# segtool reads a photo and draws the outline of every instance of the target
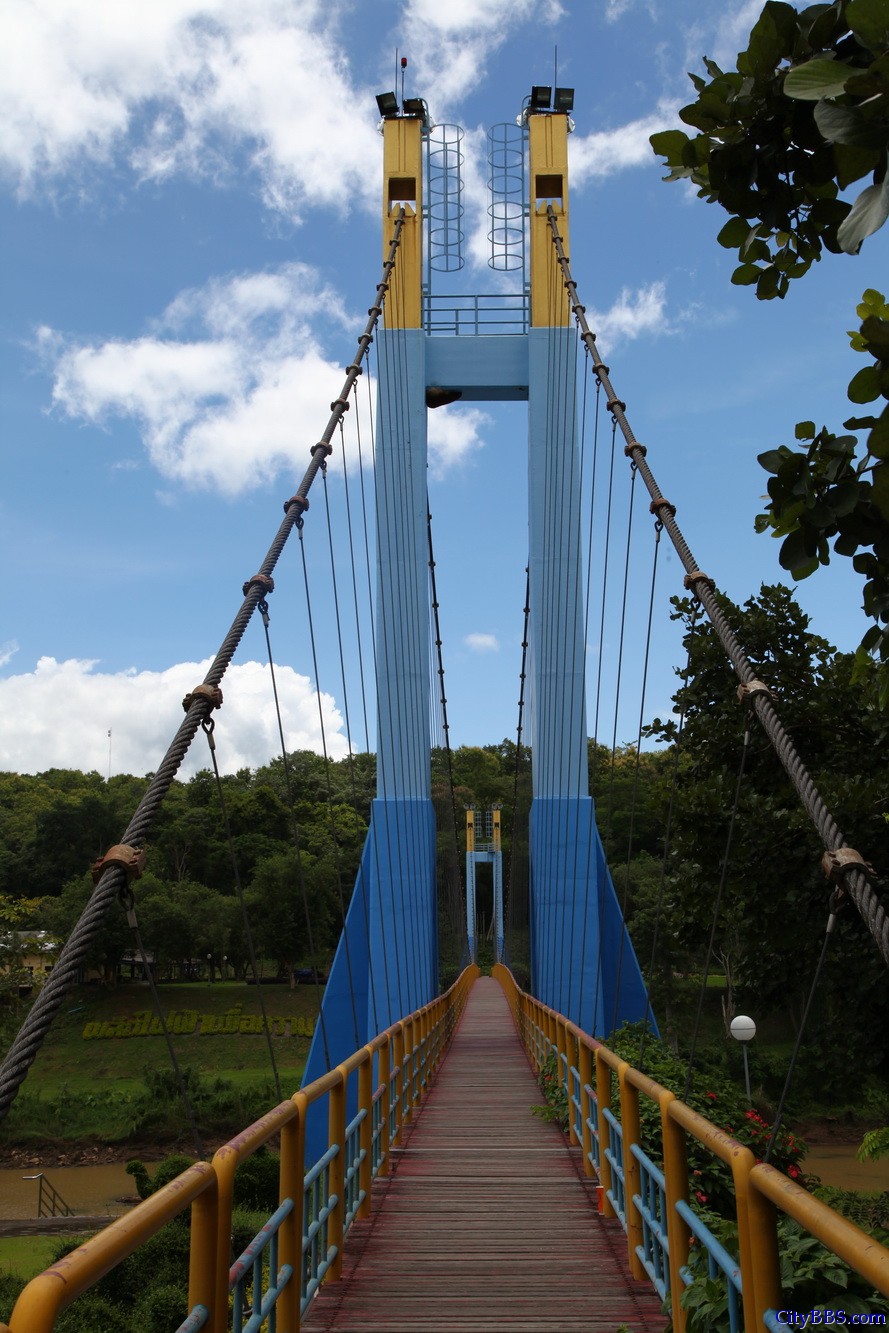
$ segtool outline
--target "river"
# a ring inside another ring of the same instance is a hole
[[[125,1163],[47,1168],[46,1178],[75,1213],[94,1215],[120,1215],[129,1205],[119,1200],[135,1196],[137,1192],[133,1178],[125,1172]],[[39,1181],[25,1178],[36,1175],[39,1168],[0,1169],[0,1220],[36,1218]]]
[[[134,1180],[126,1172],[123,1163],[73,1167],[54,1167],[47,1170],[47,1178],[74,1212],[95,1215],[120,1215],[129,1206],[120,1200],[136,1195]],[[864,1163],[856,1161],[854,1144],[814,1145],[804,1162],[806,1172],[818,1175],[824,1184],[865,1191],[889,1190],[889,1159]],[[36,1168],[0,1169],[0,1220],[36,1217],[38,1181],[24,1178],[36,1174]]]

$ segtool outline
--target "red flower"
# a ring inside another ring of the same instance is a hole
[[[702,1205],[706,1204],[709,1198],[700,1190],[695,1190],[695,1196],[696,1200]]]
[[[794,1164],[790,1164],[788,1167],[788,1174],[791,1178],[796,1179],[800,1177],[801,1173],[799,1167]]]
[[[717,1096],[713,1091],[709,1091],[704,1094],[707,1099],[713,1101],[717,1101]]]

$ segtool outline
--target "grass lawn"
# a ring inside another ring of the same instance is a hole
[[[0,1273],[13,1274],[24,1280],[28,1280],[48,1267],[61,1244],[69,1238],[55,1234],[51,1236],[25,1236],[0,1238]]]
[[[72,992],[69,1003],[60,1011],[22,1089],[27,1092],[53,1095],[65,1084],[72,1093],[109,1083],[119,1090],[139,1088],[145,1068],[170,1067],[163,1035],[84,1039],[83,1032],[87,1024],[132,1019],[138,1012],[152,1011],[150,992],[145,983],[127,983],[112,991],[87,986]],[[233,1079],[272,1077],[265,1035],[228,1033],[215,1035],[174,1034],[173,1041],[178,1060],[208,1074]],[[243,1017],[261,1015],[256,987],[228,981],[224,983],[163,985],[158,989],[166,1014],[190,1009],[219,1019],[238,1006]],[[315,1020],[317,1010],[315,988],[272,986],[262,990],[268,1018]],[[280,1069],[292,1079],[301,1075],[309,1045],[308,1037],[273,1037],[273,1047]]]
[[[143,1094],[146,1071],[172,1069],[164,1035],[83,1036],[101,1023],[130,1023],[140,1014],[153,1014],[149,988],[143,983],[125,983],[112,992],[93,986],[75,990],[55,1021],[0,1134],[0,1142],[14,1143],[30,1137],[39,1120],[44,1125],[55,1117],[59,1139],[98,1137],[114,1141],[128,1136],[133,1097]],[[267,1107],[277,1101],[266,1036],[261,1032],[174,1033],[172,1039],[178,1062],[208,1079],[222,1078],[241,1091],[267,1084]],[[256,987],[234,982],[163,985],[159,990],[166,1017],[185,1010],[215,1020],[262,1017]],[[314,1025],[317,1009],[315,987],[288,988],[278,985],[262,989],[270,1025]],[[272,1036],[272,1043],[285,1096],[298,1088],[308,1051],[309,1037],[301,1034]],[[36,1131],[41,1138],[55,1137],[46,1127]]]

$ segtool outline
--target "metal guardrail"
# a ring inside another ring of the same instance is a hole
[[[38,1180],[38,1186],[37,1217],[75,1216],[74,1211],[65,1201],[43,1172],[39,1172],[32,1175],[23,1175],[22,1180]]]
[[[530,317],[530,297],[520,294],[433,295],[426,292],[423,299],[423,320],[426,333],[433,336],[464,336],[524,334],[528,332]]]
[[[234,1333],[256,1333],[269,1316],[294,1333],[320,1282],[341,1277],[343,1240],[353,1220],[369,1216],[374,1178],[388,1174],[389,1148],[398,1143],[441,1062],[479,969],[471,964],[445,994],[390,1027],[327,1074],[293,1095],[218,1150],[210,1163],[200,1161],[34,1279],[24,1288],[2,1333],[52,1333],[58,1315],[150,1237],[191,1207],[188,1313],[176,1333],[227,1333],[232,1297]],[[280,1205],[233,1266],[229,1261],[235,1169],[275,1135],[280,1135]],[[307,1172],[305,1165],[306,1120],[309,1106],[328,1095],[328,1150]],[[353,1089],[357,1097],[358,1113],[346,1124],[347,1097]]]
[[[565,1018],[520,989],[508,968],[497,963],[492,971],[504,989],[520,1035],[538,1071],[554,1052],[570,1109],[569,1126],[572,1143],[581,1147],[585,1173],[602,1185],[602,1213],[619,1219],[626,1233],[629,1264],[635,1278],[649,1280],[672,1308],[673,1329],[683,1333],[688,1316],[679,1299],[690,1278],[687,1267],[692,1238],[707,1250],[710,1275],[726,1287],[732,1333],[779,1329],[782,1302],[777,1213],[790,1217],[885,1296],[889,1296],[889,1250],[772,1166],[756,1161],[752,1152]],[[686,1152],[689,1136],[732,1169],[738,1231],[738,1256],[728,1253],[692,1207]],[[645,1151],[640,1124],[640,1095],[659,1109],[663,1142],[663,1164],[656,1164]],[[611,1110],[613,1075],[617,1080],[620,1116]]]

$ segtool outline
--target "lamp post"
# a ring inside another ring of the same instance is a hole
[[[748,1043],[756,1036],[756,1023],[747,1015],[738,1015],[730,1023],[730,1034],[737,1041],[741,1043],[743,1055],[746,1093],[748,1105],[752,1105],[748,1058]]]
[[[208,988],[212,983],[213,978],[212,975],[212,953],[208,952],[207,956],[208,972]]]
[[[223,953],[222,957],[221,968],[221,978],[223,982],[226,980],[226,973],[227,955]]]

